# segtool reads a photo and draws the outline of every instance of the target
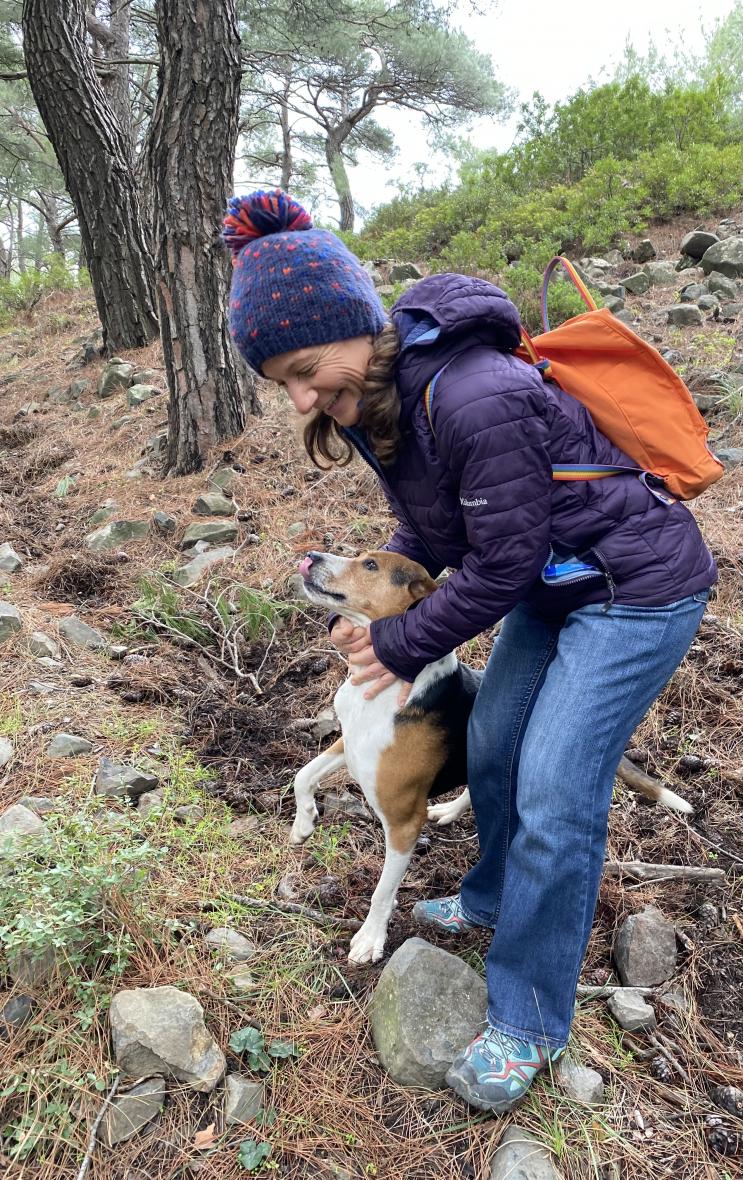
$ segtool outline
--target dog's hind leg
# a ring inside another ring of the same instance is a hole
[[[356,964],[379,960],[383,955],[388,925],[400,883],[407,869],[425,818],[425,802],[423,798],[408,822],[394,827],[384,823],[386,844],[384,865],[380,879],[372,897],[369,913],[363,925],[350,942],[349,962]]]
[[[314,798],[315,792],[322,780],[345,764],[345,758],[343,738],[340,738],[326,751],[311,761],[297,773],[294,784],[296,807],[296,814],[289,838],[290,843],[296,845],[303,843],[313,832],[318,816]]]
[[[461,818],[471,806],[470,794],[469,789],[465,789],[454,801],[430,805],[427,810],[428,819],[435,822],[439,826],[445,826]]]

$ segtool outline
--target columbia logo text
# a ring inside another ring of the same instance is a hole
[[[488,501],[484,498],[477,497],[473,499],[467,499],[463,497],[460,497],[460,504],[465,507],[474,507],[487,505]]]

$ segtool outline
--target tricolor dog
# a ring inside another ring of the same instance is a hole
[[[349,960],[358,964],[382,958],[387,928],[399,886],[426,818],[446,825],[464,814],[470,805],[468,790],[452,802],[430,805],[428,800],[467,782],[466,743],[467,724],[481,676],[450,654],[424,668],[417,676],[405,707],[398,707],[399,682],[395,682],[369,701],[363,697],[369,684],[352,685],[350,676],[337,691],[333,702],[343,735],[324,753],[312,760],[295,777],[296,814],[289,842],[299,845],[312,835],[318,816],[314,795],[323,779],[343,767],[361,788],[367,802],[381,822],[385,835],[385,861],[366,921],[351,941]],[[354,559],[312,551],[300,564],[305,596],[313,603],[329,608],[357,625],[368,626],[372,620],[398,614],[436,590],[436,584],[422,566],[396,553],[371,550]],[[633,775],[626,775],[630,786],[649,797],[685,811],[692,809],[679,797],[632,767]]]

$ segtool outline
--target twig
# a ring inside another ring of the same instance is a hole
[[[661,1034],[654,1035],[650,1034],[648,1038],[650,1042],[685,1082],[691,1086],[691,1080],[688,1074],[680,1064],[673,1054],[660,1039]]]
[[[702,866],[690,866],[667,864],[655,864],[638,861],[608,861],[603,872],[610,877],[619,877],[626,876],[642,882],[653,882],[665,880],[697,880],[712,881],[724,878],[725,870],[718,868],[710,868]]]
[[[208,989],[200,986],[198,989],[201,994],[205,995],[223,1005],[228,1007],[249,1024],[254,1024],[254,1022],[246,1018],[246,1014],[237,1004],[223,996]]]
[[[362,924],[359,920],[332,916],[298,903],[272,901],[270,902],[241,895],[235,895],[229,894],[228,899],[240,905],[267,911],[276,911],[287,914],[294,914],[308,919],[320,925],[340,926],[356,932],[361,928]],[[207,912],[211,909],[221,908],[218,902],[211,901],[200,903],[200,908]]]
[[[105,1113],[117,1091],[121,1079],[118,1073],[95,1119],[91,1130],[86,1153],[77,1176],[77,1180],[84,1180],[90,1168],[97,1141],[97,1133]]]
[[[577,994],[583,998],[592,999],[607,997],[611,996],[617,993],[628,992],[638,993],[643,996],[652,995],[655,989],[651,987],[630,987],[619,985],[592,986],[579,984],[577,988]]]

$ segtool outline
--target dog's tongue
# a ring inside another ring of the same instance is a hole
[[[308,577],[310,569],[312,565],[312,561],[310,557],[306,556],[302,561],[299,566],[299,573],[304,577]]]

